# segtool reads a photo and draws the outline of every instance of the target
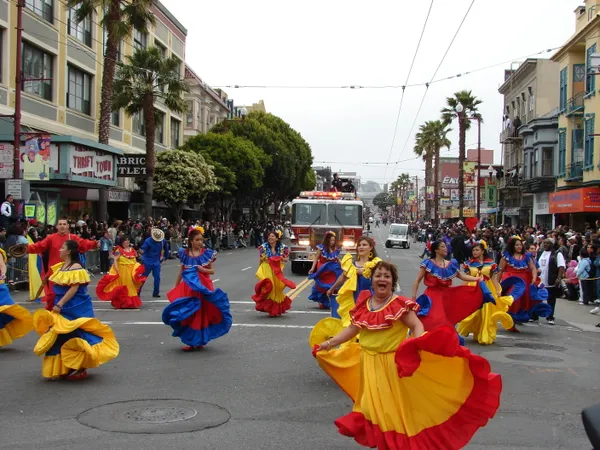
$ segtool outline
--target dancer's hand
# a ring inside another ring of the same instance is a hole
[[[329,298],[330,297],[334,294],[334,292],[333,288],[331,288],[327,290],[326,294]]]
[[[62,307],[57,304],[58,305],[54,305],[53,309],[51,310],[56,313],[60,313],[62,309]]]
[[[312,268],[308,271],[308,275],[310,275],[314,273],[314,270]]]
[[[323,350],[329,351],[331,348],[331,343],[328,339],[328,341],[324,342],[319,345],[318,346],[316,350],[317,352]]]

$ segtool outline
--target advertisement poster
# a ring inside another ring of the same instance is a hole
[[[427,200],[432,200],[434,197],[434,187],[432,186],[427,186],[426,189],[426,196]]]
[[[476,169],[477,163],[473,162],[463,162],[463,179],[465,187],[470,186],[476,186]]]
[[[46,221],[47,225],[51,225],[52,226],[56,225],[57,219],[57,205],[56,201],[53,201],[48,203],[47,216]]]
[[[38,203],[37,204],[35,218],[37,221],[43,224],[46,223],[46,209],[44,203],[40,202]]]
[[[50,146],[51,140],[49,135],[26,136],[25,148],[23,160],[23,179],[33,181],[49,181],[50,173]]]
[[[25,204],[24,207],[24,215],[26,219],[34,219],[36,216],[36,205],[34,204]]]

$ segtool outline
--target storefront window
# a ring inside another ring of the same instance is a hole
[[[61,216],[67,216],[71,222],[74,222],[81,218],[83,215],[87,214],[91,217],[94,217],[94,202],[87,200],[74,200],[66,198],[62,198],[60,202],[61,209]]]

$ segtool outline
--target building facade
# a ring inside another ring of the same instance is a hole
[[[558,120],[559,124],[557,178],[557,188],[560,192],[551,195],[549,199],[549,212],[554,215],[555,223],[569,225],[574,228],[583,229],[585,223],[595,221],[600,213],[600,156],[596,136],[600,128],[595,126],[595,115],[600,113],[600,93],[596,87],[599,62],[597,60],[600,49],[600,6],[595,2],[589,1],[575,9],[575,34],[551,57],[559,66],[559,81],[555,88],[559,101],[560,114]]]
[[[559,79],[559,65],[551,60],[537,59],[528,59],[506,71],[503,83],[498,92],[504,96],[503,115],[503,130],[499,137],[502,148],[502,168],[498,174],[498,186],[502,211],[502,222],[514,225],[533,225],[534,221],[534,202],[535,194],[546,194],[555,190],[549,180],[543,180],[547,171],[542,171],[542,167],[548,168],[548,162],[542,163],[544,157],[555,158],[555,139],[546,135],[548,130],[556,128],[556,116],[558,112],[559,99],[556,89]],[[552,151],[547,150],[552,146]]]
[[[62,148],[61,140],[73,140],[90,152],[107,152],[114,155],[131,154],[143,155],[145,151],[145,129],[142,116],[127,117],[122,110],[112,114],[109,148],[95,149],[93,144],[98,138],[98,125],[105,40],[105,34],[101,25],[102,15],[99,10],[79,24],[73,21],[75,11],[69,10],[61,0],[26,0],[23,10],[23,45],[21,70],[24,78],[36,78],[22,83],[22,131],[48,132],[62,149],[56,149],[60,162],[54,170],[62,170],[62,160],[68,152]],[[68,190],[69,179],[60,176],[58,171],[47,180],[32,183],[32,187],[41,187],[45,192],[49,188],[55,189],[62,209],[57,213],[75,217],[87,214],[97,217],[98,190],[114,187],[113,193],[109,192],[109,215],[135,215],[136,204],[129,205],[130,196],[119,194],[125,188],[132,188],[134,183],[113,179],[109,184],[101,183],[93,176],[80,179],[77,192]],[[181,61],[181,74],[184,70],[186,30],[160,2],[156,1],[153,10],[156,21],[145,34],[135,29],[130,39],[120,43],[119,60],[133,53],[135,47],[159,46],[165,56],[174,56]],[[0,0],[0,47],[1,51],[0,82],[0,114],[13,114],[15,105],[15,58],[17,6],[15,1]],[[156,106],[161,116],[156,137],[156,147],[158,151],[176,147],[183,138],[182,116],[169,110],[158,102]],[[15,131],[4,124],[0,134],[9,136]],[[110,208],[112,202],[124,204],[114,208]],[[48,204],[39,209],[48,210]],[[144,207],[138,203],[139,210]]]

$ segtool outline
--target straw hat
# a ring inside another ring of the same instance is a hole
[[[151,231],[151,235],[152,239],[156,242],[162,242],[164,239],[164,233],[161,229],[157,228],[153,228]]]
[[[27,245],[23,244],[19,244],[12,246],[8,249],[8,253],[11,257],[16,258],[21,258],[27,255]]]

